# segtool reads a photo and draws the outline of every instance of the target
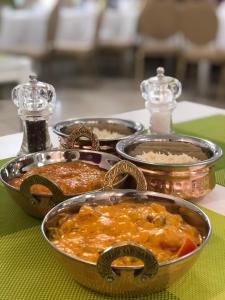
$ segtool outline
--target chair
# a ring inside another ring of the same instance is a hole
[[[58,20],[58,24],[55,37],[53,48],[53,53],[56,55],[71,57],[80,61],[85,69],[89,71],[95,71],[95,66],[94,65],[95,59],[97,34],[99,27],[99,23],[101,15],[101,9],[97,2],[97,4],[91,7],[85,7],[85,5],[79,8],[75,6],[71,7],[61,5],[59,12]]]
[[[185,38],[184,45],[180,53],[177,65],[177,76],[180,80],[184,79],[188,63],[192,64],[196,64],[199,66],[199,70],[201,73],[201,66],[203,69],[205,64],[211,63],[217,65],[221,65],[225,64],[225,52],[223,49],[219,49],[216,44],[216,38],[218,30],[218,21],[216,13],[216,7],[209,3],[203,1],[201,2],[191,2],[180,6],[179,21],[179,27]],[[207,78],[207,74],[204,74],[206,71],[202,73],[205,78],[204,82],[199,81],[200,87],[204,93],[208,85]]]
[[[28,81],[29,75],[33,72],[32,65],[32,61],[27,57],[20,57],[8,55],[0,55],[0,70],[1,68],[0,77],[0,84],[5,83],[12,82],[23,83]]]
[[[22,1],[8,1],[7,5],[13,6],[14,7],[18,9],[22,9],[29,8],[33,7],[37,5],[38,0],[24,0]],[[2,1],[5,2],[7,1]]]
[[[165,58],[172,57],[177,55],[179,51],[179,46],[180,38],[177,32],[177,5],[176,1],[169,0],[167,1],[152,0],[147,2],[141,14],[138,28],[138,32],[140,36],[140,42],[136,53],[135,70],[135,76],[136,80],[141,80],[144,78],[145,70],[145,58],[148,57],[158,58],[159,57]]]
[[[7,8],[3,10],[2,15],[2,24],[0,40],[0,51],[9,54],[24,55],[29,57],[36,61],[40,61],[44,60],[50,56],[52,46],[51,44],[54,38],[55,30],[59,4],[57,1],[55,5],[50,11],[45,9],[34,9],[30,8],[17,10]]]
[[[141,12],[142,6],[143,1],[131,0],[122,0],[112,7],[106,8],[102,17],[102,19],[98,37],[98,50],[102,52],[112,53],[120,56],[123,60],[122,65],[124,74],[128,72],[127,66],[125,62],[125,58],[132,52],[136,44],[137,36],[137,30],[138,20]]]

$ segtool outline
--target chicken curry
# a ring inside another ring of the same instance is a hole
[[[79,193],[86,192],[102,188],[105,174],[106,174],[106,170],[102,169],[98,166],[87,163],[80,161],[73,161],[71,162],[60,162],[46,165],[39,167],[33,167],[25,173],[17,177],[11,179],[7,182],[13,186],[19,188],[24,179],[34,174],[38,174],[43,176],[47,178],[57,185],[64,193],[69,195]],[[31,191],[33,193],[46,194],[50,194],[50,192],[45,186],[36,184],[32,186]]]
[[[69,254],[90,262],[96,262],[101,252],[108,247],[121,242],[132,242],[143,246],[150,250],[155,256],[160,263],[169,260],[185,255],[195,249],[202,241],[202,237],[196,228],[186,223],[180,215],[171,213],[162,205],[155,203],[135,203],[123,202],[112,205],[103,205],[95,206],[85,205],[81,207],[78,213],[71,215],[67,215],[59,219],[57,228],[52,228],[51,241],[61,250]],[[134,257],[121,257],[114,261],[113,264],[119,266],[124,265],[139,265],[143,263]]]

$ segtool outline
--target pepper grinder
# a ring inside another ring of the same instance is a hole
[[[19,155],[52,149],[52,145],[50,139],[48,128],[48,122],[49,118],[52,113],[55,106],[56,96],[54,87],[52,85],[38,81],[36,75],[30,75],[29,78],[30,79],[28,83],[22,84],[15,87],[12,91],[12,99],[14,103],[18,108],[18,114],[22,121],[23,131],[23,139],[21,148],[19,152]]]
[[[173,133],[172,113],[176,106],[176,99],[181,95],[182,87],[180,82],[176,79],[172,77],[166,76],[163,74],[165,73],[164,68],[158,67],[156,76],[143,81],[140,86],[142,96],[145,100],[145,107],[149,110],[150,114],[150,134],[169,134]]]

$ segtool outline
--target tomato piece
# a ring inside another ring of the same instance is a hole
[[[184,256],[185,255],[191,252],[197,248],[197,247],[193,241],[191,239],[187,238],[183,243],[178,252],[178,257]]]

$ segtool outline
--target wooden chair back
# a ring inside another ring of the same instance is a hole
[[[156,39],[165,39],[171,36],[177,32],[177,2],[172,0],[147,0],[140,16],[138,30],[141,35],[152,37]]]
[[[191,2],[184,4],[180,6],[179,19],[179,29],[183,34],[185,38],[186,38],[194,44],[200,46],[206,44],[215,39],[217,33],[218,27],[218,22],[216,12],[216,7],[212,4],[208,3],[204,1],[194,1],[196,2]]]
[[[61,6],[62,3],[60,2],[63,0],[57,0],[50,14],[47,27],[47,42],[53,42],[55,38],[57,27],[59,14],[59,10]]]

